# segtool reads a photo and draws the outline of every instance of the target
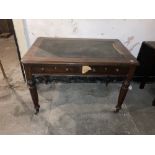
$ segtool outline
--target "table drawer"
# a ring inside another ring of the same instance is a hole
[[[38,66],[33,66],[32,68],[32,72],[35,74],[80,74],[81,72],[81,68],[80,66],[68,65],[36,65]]]
[[[103,75],[101,74],[108,75],[124,75],[128,73],[129,69],[129,67],[127,66],[90,66],[91,70],[90,70],[84,74],[91,75],[91,74],[96,75]]]
[[[76,74],[74,75],[124,75],[128,73],[129,68],[126,66],[101,66],[97,65],[93,66],[87,66],[90,69],[84,72],[83,71],[83,67],[85,67],[86,66],[79,65],[34,65],[36,66],[32,66],[31,69],[34,75],[35,74],[59,74],[72,75]]]

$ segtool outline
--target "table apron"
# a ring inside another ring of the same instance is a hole
[[[60,75],[126,75],[129,71],[129,66],[117,66],[119,65],[113,66],[109,66],[91,65],[86,66],[78,65],[47,65],[49,66],[43,65],[33,65],[35,66],[31,66],[31,73],[34,74],[50,74],[55,75],[53,74]],[[83,67],[87,68],[83,71]]]

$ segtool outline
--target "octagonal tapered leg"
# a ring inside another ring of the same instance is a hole
[[[35,114],[38,114],[39,112],[39,110],[40,106],[38,102],[39,102],[38,97],[37,89],[34,81],[33,80],[29,80],[27,83],[29,87],[29,89],[31,96],[34,106],[35,110],[36,110]]]
[[[119,112],[119,111],[122,107],[122,105],[128,91],[128,88],[130,84],[130,81],[125,80],[122,85],[120,91],[118,99],[118,104],[116,106],[115,112]]]
[[[119,112],[119,111],[122,107],[122,105],[126,96],[127,92],[128,92],[128,88],[130,84],[130,82],[134,74],[135,68],[136,67],[131,67],[133,68],[130,68],[126,78],[124,82],[122,84],[119,95],[118,99],[118,103],[117,104],[114,112]]]

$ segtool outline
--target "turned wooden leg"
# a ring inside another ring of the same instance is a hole
[[[38,95],[36,86],[34,81],[32,80],[30,80],[26,83],[28,83],[31,96],[31,97],[33,101],[34,107],[36,111],[35,114],[38,114],[39,112],[40,105],[38,103]]]
[[[128,73],[127,76],[126,80],[123,82],[121,87],[118,99],[118,104],[117,102],[116,108],[114,112],[119,112],[119,111],[121,108],[124,100],[128,91],[128,88],[130,84],[130,82],[134,74],[135,68],[136,67],[131,67],[133,68],[130,68]]]
[[[4,70],[3,66],[1,62],[1,59],[0,61],[0,67],[3,75],[6,80],[7,78],[7,77]]]
[[[128,91],[128,86],[129,88],[130,82],[126,80],[125,80],[122,85],[120,91],[118,99],[118,104],[116,106],[115,112],[119,112],[119,111],[121,108],[124,100]]]

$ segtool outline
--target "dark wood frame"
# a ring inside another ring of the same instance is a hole
[[[39,76],[49,75],[56,76],[54,75],[63,76],[76,76],[91,77],[93,76],[98,77],[111,76],[115,75],[119,76],[122,75],[126,77],[123,83],[119,93],[118,102],[116,106],[115,112],[119,112],[122,106],[124,100],[127,93],[130,82],[134,74],[136,67],[138,64],[137,60],[132,56],[126,48],[122,45],[120,41],[116,40],[117,41],[119,46],[118,47],[124,55],[126,59],[115,61],[117,60],[109,61],[109,59],[104,59],[104,61],[96,61],[94,58],[94,61],[84,61],[80,59],[76,59],[76,61],[72,59],[59,59],[59,60],[47,58],[41,59],[43,58],[36,59],[33,55],[34,51],[37,50],[35,46],[36,45],[44,38],[39,38],[30,49],[27,54],[23,57],[22,61],[24,68],[26,76],[27,82],[34,105],[35,111],[36,109],[36,115],[39,111],[40,105],[39,106],[38,99],[38,95],[36,86],[35,75],[41,75]],[[90,68],[93,68],[85,74],[81,74],[82,66],[86,66],[84,65],[92,67]]]

